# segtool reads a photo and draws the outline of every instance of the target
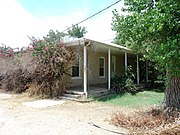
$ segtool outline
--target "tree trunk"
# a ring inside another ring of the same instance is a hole
[[[163,109],[173,110],[176,109],[180,110],[180,77],[175,77],[171,78],[171,79],[168,84],[166,90],[163,103],[162,104]]]

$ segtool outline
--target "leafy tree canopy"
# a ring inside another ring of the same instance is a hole
[[[50,30],[47,36],[43,38],[49,41],[59,42],[62,41],[64,36],[66,36],[66,34],[62,32],[59,32],[57,29],[56,31]]]
[[[76,25],[72,25],[72,28],[68,30],[67,34],[71,36],[72,37],[79,38],[84,37],[87,32],[85,27],[83,27]]]
[[[136,51],[137,53],[141,53],[147,59],[154,60],[158,62],[161,67],[166,70],[171,77],[180,77],[180,46],[179,42],[180,36],[180,4],[179,0],[166,0],[168,1],[162,0],[124,0],[126,7],[122,10],[130,13],[126,16],[121,16],[115,9],[113,12],[113,20],[112,24],[113,28],[112,28],[117,34],[115,42],[122,45],[129,47]]]

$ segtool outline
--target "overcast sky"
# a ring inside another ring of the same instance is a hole
[[[117,1],[118,0],[0,0],[0,42],[12,47],[18,47],[27,46],[30,42],[27,36],[33,36],[41,38],[46,35],[50,29],[55,30],[61,31],[65,29],[73,24],[77,23],[82,20],[97,12],[106,7]],[[123,5],[123,2],[119,2],[119,3],[105,11],[83,23],[80,25],[86,27],[88,32],[86,35],[87,38],[89,38],[101,41],[108,41],[115,37],[115,33],[111,30],[112,14],[112,10],[117,9],[119,12]]]

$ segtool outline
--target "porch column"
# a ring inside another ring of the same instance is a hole
[[[84,47],[84,92],[87,98],[87,49],[85,45]]]
[[[146,83],[147,83],[149,78],[148,75],[148,61],[146,59]]]
[[[110,60],[111,56],[111,53],[109,48],[108,51],[108,89],[112,88],[111,87],[110,84],[111,86],[111,58]]]
[[[125,71],[127,68],[127,52],[125,52]]]
[[[137,83],[139,86],[139,56],[137,54]]]

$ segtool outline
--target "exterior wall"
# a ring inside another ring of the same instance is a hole
[[[88,85],[98,84],[102,84],[107,83],[108,79],[108,50],[106,51],[101,51],[96,48],[90,47],[88,47],[87,51],[87,55],[88,77]],[[83,47],[81,46],[77,46],[79,47],[75,47],[72,49],[80,55],[80,77],[78,78],[71,79],[72,84],[70,85],[73,86],[82,86],[83,88]],[[116,58],[116,64],[115,74],[119,74],[124,71],[124,55],[123,53],[119,55],[115,54],[114,55],[112,51],[111,58],[111,77],[112,75],[112,56],[115,56]],[[105,59],[105,77],[99,77],[99,58],[102,57]]]
[[[88,75],[88,83],[89,85],[96,84],[100,84],[107,83],[108,73],[108,59],[107,52],[95,52],[93,53],[89,54],[88,61],[89,59],[88,64],[89,62],[88,68],[89,66]],[[99,58],[102,57],[105,59],[105,75],[104,77],[100,77],[99,74]]]
[[[74,77],[76,78],[71,77],[71,86],[82,86],[83,82],[83,76],[84,78],[83,73],[83,47],[81,46],[74,46],[76,47],[72,47],[72,49],[76,56],[74,57],[78,57],[79,54],[80,62],[80,77],[78,78]],[[72,69],[70,69],[71,71],[69,72],[72,72]]]
[[[116,71],[115,74],[119,75],[121,73],[124,71],[124,68],[125,68],[125,64],[124,64],[125,62],[124,62],[124,55],[123,54],[122,55],[114,55],[116,57]],[[112,61],[111,61],[111,64],[112,64]],[[111,68],[111,71],[112,71],[112,68]],[[112,73],[112,72],[111,73]],[[112,75],[112,74],[111,75]]]

